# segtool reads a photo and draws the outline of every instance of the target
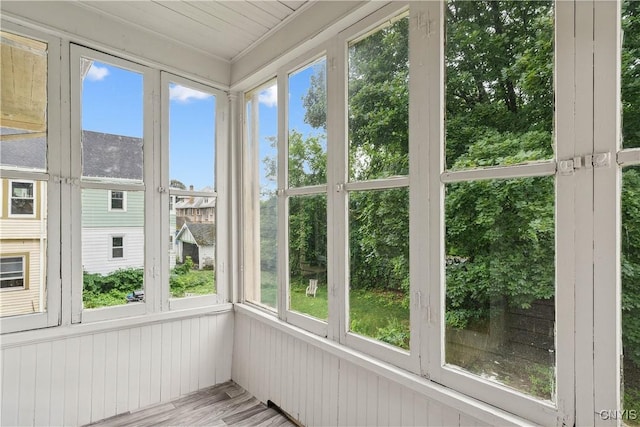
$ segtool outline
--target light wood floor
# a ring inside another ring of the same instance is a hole
[[[89,425],[93,426],[218,426],[278,426],[295,427],[296,425],[274,409],[269,408],[236,384],[231,381],[189,394],[173,401],[139,410],[132,413],[121,414]]]

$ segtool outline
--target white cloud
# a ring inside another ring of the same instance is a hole
[[[170,99],[173,100],[184,103],[194,100],[207,99],[213,95],[182,86],[178,85],[172,85],[170,88]]]
[[[263,91],[259,93],[259,102],[268,107],[273,107],[277,105],[277,86],[274,85]]]
[[[100,81],[104,79],[108,74],[109,76],[109,72],[108,68],[96,66],[95,64],[92,64],[88,72],[87,73],[86,78],[91,81]]]

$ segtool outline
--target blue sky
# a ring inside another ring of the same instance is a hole
[[[183,86],[170,84],[170,178],[181,180],[187,187],[192,184],[196,190],[214,185],[214,173],[215,97]],[[86,130],[136,137],[143,137],[143,79],[141,74],[95,61],[84,78],[82,98],[82,128]],[[304,135],[319,135],[321,130],[312,128],[304,122],[304,108],[301,102],[309,87],[309,79],[313,72],[313,67],[309,67],[291,75],[289,83],[289,93],[290,129],[296,129]],[[270,146],[269,137],[277,136],[277,96],[275,87],[262,91],[259,98],[260,132],[260,157],[275,156],[275,152]],[[261,162],[261,182],[265,184],[263,166]]]

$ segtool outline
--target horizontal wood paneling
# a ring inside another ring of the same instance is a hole
[[[364,426],[387,425],[420,426],[484,425],[482,422],[469,415],[430,399],[420,393],[331,354],[240,312],[236,312],[235,323],[234,357],[232,369],[232,379],[262,401],[271,400],[305,426]]]
[[[79,336],[1,349],[1,424],[9,426],[20,425],[82,425],[172,399],[212,385],[230,380],[234,315],[230,312],[208,315]]]

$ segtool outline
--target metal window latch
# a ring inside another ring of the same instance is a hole
[[[344,183],[339,183],[335,185],[335,188],[336,192],[340,193],[341,192],[344,190]]]
[[[167,189],[165,187],[161,186],[159,187],[158,188],[158,192],[162,194],[166,193],[167,191]]]

